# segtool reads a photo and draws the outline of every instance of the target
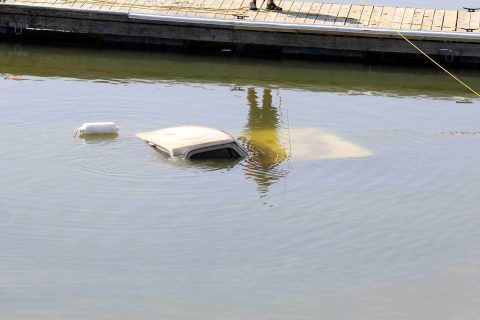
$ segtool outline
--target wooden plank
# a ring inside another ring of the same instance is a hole
[[[63,1],[59,0],[55,0],[54,5],[55,7],[59,7],[57,6]],[[96,10],[100,9],[100,5],[98,4],[96,4],[95,10]]]
[[[62,7],[65,8],[79,8],[83,5],[76,0],[74,0],[70,2],[65,2],[64,6],[63,4]]]
[[[202,11],[201,11],[204,6],[206,5],[206,1],[208,0],[198,0],[196,1],[195,2],[194,9],[193,9],[185,15],[187,16],[196,17],[201,15]]]
[[[26,3],[29,4],[36,6],[40,6],[42,7],[45,5],[41,2],[43,2],[43,0],[33,0],[35,1],[30,1]],[[72,1],[75,3],[76,3],[76,1]]]
[[[222,14],[224,3],[229,0],[219,0],[215,5],[213,9],[211,17],[216,19],[217,15]]]
[[[403,17],[405,13],[406,8],[402,7],[397,7],[395,10],[395,11],[392,24],[392,29],[401,29],[401,25],[403,20]]]
[[[307,16],[304,23],[308,24],[312,24],[316,22],[315,21],[317,17],[322,6],[322,3],[320,3],[316,2],[318,3],[313,3]]]
[[[111,8],[112,4],[108,2],[102,2],[102,4],[100,6],[100,10],[109,10]]]
[[[215,19],[225,18],[226,17],[226,13],[228,13],[231,5],[233,1],[231,0],[223,0],[220,6],[214,16]]]
[[[369,27],[375,28],[379,25],[383,9],[383,7],[381,6],[374,6],[370,20],[368,24]]]
[[[424,13],[423,20],[421,28],[421,30],[427,30],[427,31],[432,29],[434,16],[435,10],[433,9],[426,9]]]
[[[480,32],[480,12],[479,11],[471,13],[470,20],[470,28],[474,30],[475,31]]]
[[[471,13],[470,26],[470,28],[477,32],[480,32],[480,12],[476,11],[478,12]]]
[[[131,12],[140,13],[144,13],[145,11],[145,0],[137,0],[131,10]]]
[[[379,28],[384,28],[391,29],[392,27],[395,11],[395,7],[384,7],[382,13],[379,24]]]
[[[263,12],[258,19],[257,17],[262,10],[263,10],[262,5],[266,4],[265,3],[264,1],[260,2],[262,0],[257,0],[257,11],[252,11],[252,18],[251,16],[252,21],[264,21],[266,17]]]
[[[279,13],[279,11],[269,11],[266,15],[264,21],[269,22],[274,22],[276,18]],[[278,5],[278,6],[283,8],[284,6],[283,2],[281,0],[275,3]]]
[[[201,8],[203,6],[204,0],[196,0],[198,1],[194,1],[194,3],[192,5],[192,10],[188,11],[190,12],[185,13],[185,16],[195,16],[197,12],[197,10]]]
[[[274,21],[277,22],[284,22],[290,10],[294,3],[293,1],[285,1],[282,8],[284,9],[280,12],[278,12],[277,16],[276,16]]]
[[[234,1],[230,1],[230,6],[228,7],[228,11],[224,12],[224,16],[222,17],[225,19],[239,19],[234,15],[240,15],[249,17],[247,16],[250,12],[250,10],[248,10],[248,5],[250,2],[250,0],[232,0]]]
[[[34,4],[35,6],[44,7],[53,7],[55,2],[55,0],[35,0],[31,3]],[[81,0],[79,1],[83,4],[81,5],[84,6],[88,4],[86,0]]]
[[[123,0],[116,0],[112,5],[110,9],[108,10],[112,11],[116,11],[114,12],[120,11],[120,7],[122,6]],[[77,3],[78,0],[76,0]]]
[[[112,6],[110,10],[113,11],[120,12],[124,12],[126,9],[126,4],[125,0],[116,0],[114,4]]]
[[[328,14],[331,8],[332,4],[330,3],[323,3],[315,20],[315,24],[324,24],[326,19],[328,18]]]
[[[255,13],[252,16],[253,21],[261,22],[265,20],[267,15],[268,15],[269,10],[268,12],[265,8],[265,1],[257,0],[257,1],[258,10],[253,12]],[[263,2],[263,7],[261,7],[262,3]]]
[[[102,1],[102,4],[101,9],[105,11],[110,11],[113,7],[117,1],[118,0],[113,0],[111,1]],[[65,1],[65,3],[68,3],[70,1]],[[61,6],[64,7],[65,7],[65,5]],[[72,0],[74,1],[76,0]]]
[[[297,16],[295,20],[295,23],[303,24],[304,23],[313,4],[314,3],[308,2],[304,2],[301,8],[301,10],[299,14]]]
[[[296,1],[295,1],[290,9],[287,14],[287,16],[284,21],[286,23],[293,23],[298,15],[304,2]]]
[[[437,31],[441,31],[442,29],[443,21],[445,14],[445,10],[435,10],[433,21],[432,30]]]
[[[130,10],[131,6],[131,2],[127,0],[120,0],[117,4],[118,11],[123,12],[128,12]]]
[[[455,31],[457,27],[457,21],[458,11],[454,10],[446,10],[445,12],[443,24],[442,29],[442,31]]]
[[[341,6],[340,4],[332,4],[332,5],[324,22],[325,25],[333,25],[340,10]]]
[[[345,25],[350,26],[354,26],[358,25],[361,18],[362,13],[364,6],[360,5],[352,5],[352,6],[348,15]]]
[[[252,21],[261,22],[265,21],[266,18],[270,12],[269,10],[263,9],[259,9],[255,14]]]
[[[348,5],[344,4],[343,6],[342,4],[336,19],[334,23],[336,25],[345,25],[347,18],[351,8],[351,5]]]
[[[286,22],[288,19],[289,23],[296,23],[298,18],[300,17],[301,18],[304,10],[308,3],[307,2],[294,0],[294,5],[290,8],[291,15],[288,15],[287,19],[286,17]]]
[[[47,0],[38,0],[33,2],[35,6],[46,7],[52,6],[52,2]],[[86,2],[80,1],[82,2],[78,5],[81,7],[86,4],[84,3]]]
[[[92,10],[100,10],[101,6],[101,3],[96,1],[94,1],[90,7],[89,9]],[[134,11],[137,12],[139,11]]]
[[[135,10],[137,3],[141,0],[129,0],[128,3],[129,1],[127,12],[133,12],[131,11]]]
[[[139,10],[142,13],[155,14],[157,14],[162,10],[158,7],[159,5],[152,2],[154,1],[150,0],[142,0],[138,3],[143,7],[141,7],[141,11]]]
[[[142,4],[143,4],[143,0],[136,0],[132,2],[131,3],[129,6],[129,11],[127,12],[141,12]],[[98,5],[99,4],[93,5],[91,9],[96,9]],[[92,2],[96,3],[99,3],[95,0]]]
[[[85,2],[81,0],[76,0],[74,6],[73,4],[73,8],[78,8],[82,9],[82,8],[85,4]],[[117,3],[117,8],[114,10],[119,11],[120,11],[120,7]],[[120,1],[122,0],[118,0]]]
[[[364,6],[360,20],[358,23],[359,26],[368,26],[369,24],[370,19],[373,12],[373,6]]]
[[[406,8],[402,22],[401,27],[402,30],[410,30],[412,25],[415,9],[413,8]]]
[[[166,15],[171,14],[171,8],[174,4],[174,0],[148,0],[144,5],[147,13],[160,14],[164,14]]]
[[[151,0],[146,0],[143,4],[143,10],[145,13],[156,14],[163,13],[161,14],[166,14],[168,11],[169,10],[165,8],[165,6],[164,2],[159,2],[155,3]]]
[[[45,7],[49,5],[45,0],[38,0],[40,1],[35,1],[35,6]],[[81,8],[84,3],[81,1],[76,1],[76,6],[79,8]]]
[[[183,7],[190,2],[186,1],[184,1],[176,0],[169,5],[171,6],[167,11],[169,15],[176,16],[184,16],[184,10],[182,10],[182,6]]]
[[[410,30],[420,30],[422,25],[425,9],[417,9],[419,8],[415,9],[412,23]]]
[[[207,11],[208,10],[210,9],[215,2],[217,0],[204,0],[201,7],[198,10],[195,15],[195,17],[206,17]]]
[[[205,12],[203,13],[202,14],[203,17],[208,18],[213,18],[216,16],[214,15],[218,13],[218,10],[221,6],[223,2],[223,0],[213,0],[213,1],[208,3],[208,6],[204,6],[204,8]]]
[[[45,5],[44,0],[33,0],[35,1],[32,1],[29,3],[35,6],[37,6],[44,7]],[[77,6],[77,7],[81,6],[77,4],[77,1],[75,1],[75,3]]]
[[[466,31],[462,29],[466,29],[469,28],[470,24],[470,13],[466,11],[460,11],[458,12],[457,25],[457,31]]]

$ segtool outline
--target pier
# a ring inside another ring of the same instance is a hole
[[[42,34],[86,35],[104,42],[183,47],[214,47],[235,51],[264,49],[290,55],[365,57],[371,55],[382,55],[420,57],[420,53],[403,39],[400,34],[411,40],[426,53],[449,62],[457,61],[463,63],[480,62],[480,11],[473,9],[450,10],[427,8],[413,8],[292,1],[277,1],[284,11],[248,10],[249,0],[197,0],[193,1],[155,0],[6,0],[0,3],[0,37],[20,38],[28,34],[31,39]]]

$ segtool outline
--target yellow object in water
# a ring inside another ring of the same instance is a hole
[[[320,160],[329,159],[352,158],[362,158],[374,155],[371,151],[355,144],[345,139],[319,128],[299,128],[290,130],[291,156],[292,160]]]
[[[297,160],[319,160],[349,158],[362,158],[374,155],[371,151],[323,129],[317,128],[294,128],[292,129],[266,129],[250,130],[245,134],[249,135],[243,140],[248,140],[249,149],[258,153],[262,163],[267,163],[272,164],[282,162],[288,159]]]

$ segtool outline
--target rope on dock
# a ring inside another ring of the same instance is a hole
[[[402,38],[428,59],[445,72],[450,76],[477,96],[480,97],[480,94],[468,85],[446,69],[417,46],[407,38],[401,33],[398,31],[396,31],[398,35]]]

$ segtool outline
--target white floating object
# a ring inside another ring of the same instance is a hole
[[[222,131],[215,129],[206,127],[189,125],[190,126],[180,126],[140,133],[136,135],[138,137],[168,156],[175,157],[181,157],[186,159],[195,158],[233,158],[246,157],[247,153],[243,147],[239,145],[235,139],[230,135]]]
[[[113,122],[94,122],[90,123],[85,123],[79,128],[78,128],[77,132],[79,136],[86,135],[92,135],[113,134],[117,134],[119,129]]]

